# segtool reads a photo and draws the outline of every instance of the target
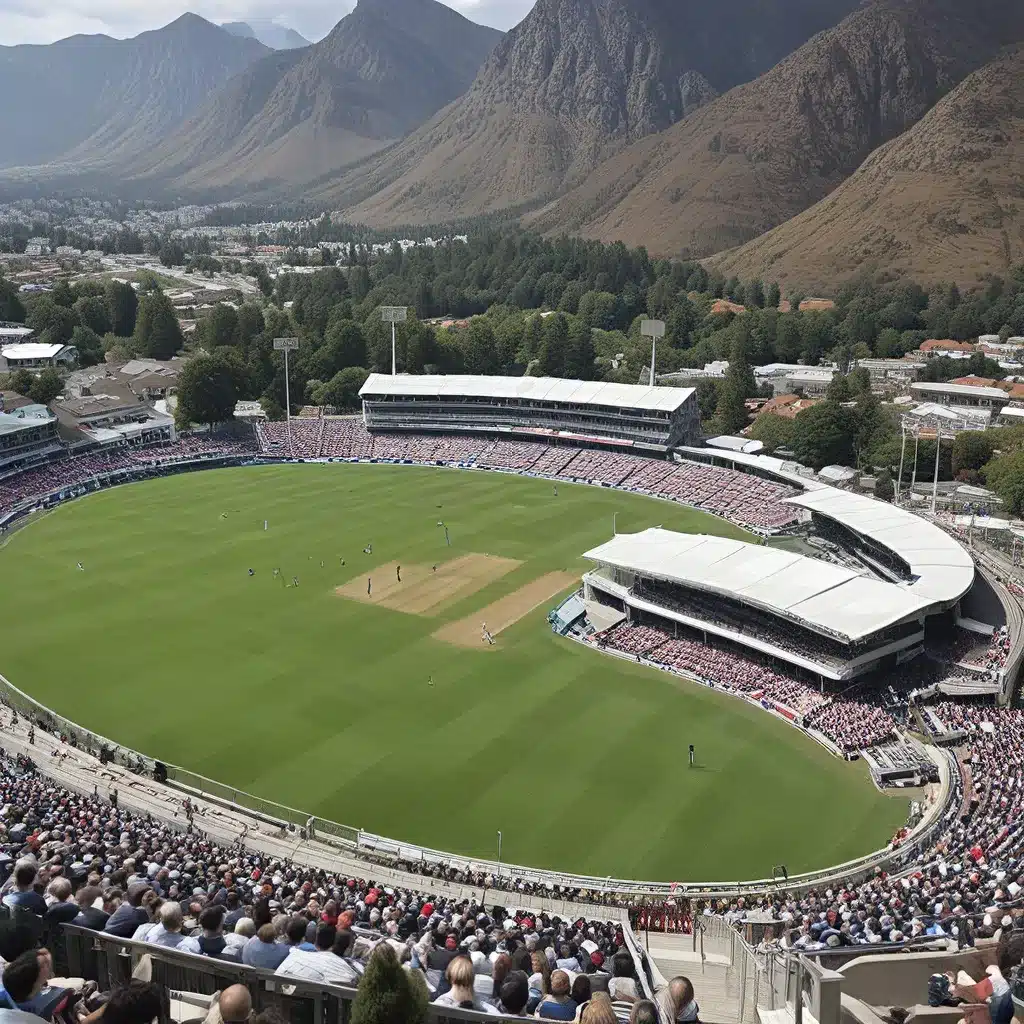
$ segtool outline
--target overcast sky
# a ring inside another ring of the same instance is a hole
[[[344,0],[183,0],[49,0],[0,0],[0,41],[5,45],[24,43],[48,43],[75,33],[103,33],[121,38],[164,25],[190,10],[214,22],[257,20],[271,20],[295,29],[313,41],[325,35],[353,4]],[[522,18],[532,5],[533,0],[445,0],[449,5],[474,20],[501,29],[508,29]]]

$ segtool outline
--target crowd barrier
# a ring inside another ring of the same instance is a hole
[[[102,991],[127,982],[139,972],[176,995],[209,997],[231,985],[242,984],[249,990],[255,1014],[274,1009],[289,1024],[349,1024],[356,992],[353,987],[313,984],[297,979],[283,978],[269,971],[112,936],[71,925],[65,925],[63,939],[70,976],[96,980]],[[509,1019],[492,1014],[431,1005],[427,1017],[429,1024],[446,1024],[450,1022],[479,1022]],[[198,1010],[195,1017],[205,1017],[205,1012]]]

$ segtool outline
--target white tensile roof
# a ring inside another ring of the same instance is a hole
[[[2,354],[5,358],[24,359],[53,358],[67,346],[62,344],[52,343],[26,342],[28,343],[17,343],[3,346]]]
[[[585,554],[588,560],[737,599],[777,615],[799,620],[811,628],[857,640],[895,624],[922,615],[932,602],[902,586],[860,575],[844,567],[774,548],[705,535],[690,535],[654,528],[635,534],[621,534]]]
[[[361,398],[397,396],[402,397],[459,397],[511,399],[667,412],[675,412],[694,393],[692,388],[659,387],[538,377],[512,377],[469,375],[392,375],[372,373],[359,392]]]
[[[953,603],[967,593],[974,581],[974,565],[969,553],[959,542],[932,523],[911,512],[868,496],[831,488],[822,488],[784,499],[786,503],[819,513],[836,520],[858,533],[878,543],[904,560],[917,580],[907,589],[931,603]]]
[[[999,399],[1008,399],[1008,392],[995,387],[958,384],[946,382],[913,382],[910,390],[926,393],[945,394],[967,397]]]

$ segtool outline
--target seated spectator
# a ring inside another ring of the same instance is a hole
[[[474,969],[471,958],[461,953],[449,963],[445,973],[446,978],[450,986],[449,990],[436,998],[433,1003],[439,1006],[475,1010],[482,1012],[497,1013],[497,1009],[490,1003],[480,998],[473,988]]]
[[[252,1019],[253,1010],[250,992],[245,985],[238,984],[229,986],[217,995],[203,1024],[245,1024]]]
[[[529,986],[526,974],[521,971],[510,971],[501,984],[496,1008],[504,1015],[527,1017],[526,1007],[529,1000]]]
[[[4,905],[12,909],[18,908],[26,910],[41,917],[45,915],[48,909],[45,899],[35,889],[38,871],[35,861],[21,861],[16,865],[13,877],[14,888],[3,897]]]
[[[638,997],[636,986],[634,979],[634,969],[631,955],[625,950],[621,950],[612,956],[612,976],[608,984],[608,992],[612,1001],[626,999],[632,1002]]]
[[[285,936],[288,950],[295,948],[309,952],[313,952],[317,949],[313,943],[306,940],[307,927],[308,923],[306,919],[300,915],[293,915],[288,919],[285,929]]]
[[[660,1024],[657,1007],[655,1003],[645,999],[634,1002],[629,1019],[629,1024]]]
[[[227,945],[223,932],[224,908],[220,905],[212,905],[202,909],[198,922],[202,933],[198,936],[191,936],[183,939],[177,947],[180,951],[212,957],[220,957]]]
[[[123,938],[131,938],[139,925],[149,922],[149,916],[142,904],[144,896],[152,890],[148,883],[136,882],[128,886],[127,898],[109,917],[102,931]]]
[[[53,975],[51,954],[44,949],[25,951],[5,967],[2,976],[2,988],[0,992],[0,1007],[28,1012],[49,1021],[66,1003],[69,995],[68,989],[48,989],[48,982]]]
[[[257,931],[254,937],[247,942],[242,953],[242,962],[248,966],[262,968],[269,970],[275,970],[288,955],[291,950],[286,944],[276,942],[276,931],[273,925],[268,923],[261,926]]]
[[[256,932],[254,923],[251,918],[242,917],[237,921],[233,930],[225,933],[226,947],[223,955],[225,959],[241,962],[243,951],[249,940],[255,936]]]
[[[581,1024],[616,1024],[621,1018],[617,1016],[614,1006],[608,995],[602,992],[594,993],[591,1000],[583,1007],[580,1018]],[[628,1021],[628,1016],[624,1019]]]
[[[78,916],[79,910],[78,904],[72,899],[72,888],[71,883],[66,877],[59,877],[52,880],[47,888],[47,894],[53,898],[44,916],[49,932],[55,933],[61,924],[72,921]]]
[[[699,1020],[699,1007],[696,1001],[693,986],[689,979],[683,976],[676,976],[670,981],[668,986],[661,992],[663,1009],[667,1020],[679,1024],[697,1024]]]
[[[580,1008],[592,998],[592,987],[591,980],[586,974],[579,974],[573,980],[570,995]]]
[[[96,885],[86,885],[77,892],[76,901],[80,913],[71,922],[77,926],[97,931],[103,931],[113,909],[108,910],[103,891]],[[102,902],[100,907],[94,906],[98,902]]]
[[[343,959],[333,953],[334,943],[339,933],[331,925],[323,924],[317,929],[316,950],[311,952],[295,947],[285,946],[286,956],[275,970],[277,976],[291,977],[319,984],[350,985],[358,984],[359,974]]]
[[[127,983],[113,988],[103,1008],[95,1014],[86,1019],[82,1024],[91,1024],[91,1017],[102,1018],[103,1024],[149,1024],[161,1017],[163,1010],[163,992],[159,985],[137,980],[132,980]]]
[[[169,948],[178,948],[185,937],[182,933],[183,923],[183,916],[180,904],[173,901],[166,901],[159,907],[157,924],[147,934],[144,941]]]
[[[566,1021],[575,1019],[577,1009],[577,1005],[570,996],[570,983],[568,973],[562,970],[555,970],[550,976],[550,991],[539,1003],[536,1012],[536,1016],[541,1019],[559,1020]]]

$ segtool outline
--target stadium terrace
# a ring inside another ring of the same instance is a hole
[[[704,630],[834,680],[848,679],[882,667],[887,659],[894,663],[924,641],[924,619],[932,604],[901,587],[798,554],[710,536],[679,534],[660,529],[649,529],[639,534],[618,536],[585,554],[599,567],[584,577],[586,600],[621,612],[624,617],[660,619],[662,627],[672,630],[677,623]]]
[[[584,439],[589,436],[663,448],[690,441],[699,435],[699,416],[694,389],[644,386],[532,377],[493,377],[458,375],[388,375],[373,373],[360,390],[365,425],[371,432],[424,429],[485,431]]]

